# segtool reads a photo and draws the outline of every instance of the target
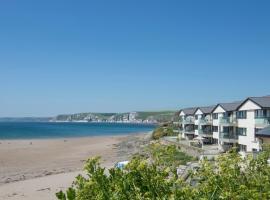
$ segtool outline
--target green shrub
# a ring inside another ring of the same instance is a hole
[[[157,140],[165,136],[174,136],[175,134],[173,130],[173,127],[171,126],[162,126],[157,128],[153,131],[152,135],[152,139]]]
[[[225,200],[247,200],[251,199],[258,200],[270,199],[270,167],[266,160],[269,158],[269,152],[263,152],[256,158],[249,157],[246,159],[242,159],[239,154],[235,151],[221,155],[215,162],[210,162],[206,160],[201,162],[199,170],[191,173],[191,181],[195,184],[192,186],[177,176],[175,164],[168,168],[171,164],[171,160],[175,154],[175,158],[182,159],[183,155],[180,154],[176,156],[174,147],[168,147],[167,151],[161,150],[153,154],[152,161],[138,157],[131,160],[127,167],[123,170],[115,168],[110,169],[108,173],[105,173],[105,169],[100,166],[98,158],[89,159],[84,167],[88,177],[78,176],[72,188],[68,189],[66,193],[60,192],[56,194],[58,199],[63,200],[157,200],[198,200],[216,200],[220,199]],[[149,147],[154,149],[157,147]],[[168,161],[167,156],[170,158]]]

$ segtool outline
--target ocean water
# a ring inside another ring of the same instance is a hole
[[[147,124],[138,124],[116,123],[70,123],[66,122],[62,123],[38,122],[0,122],[0,139],[36,139],[59,138],[80,137],[93,136],[116,135],[131,134],[152,131],[155,127],[155,125]]]

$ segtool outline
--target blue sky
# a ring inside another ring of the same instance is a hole
[[[52,116],[62,113],[89,112],[120,112],[140,110],[148,110],[179,109],[183,107],[197,105],[207,105],[241,99],[250,96],[270,95],[270,1],[241,0],[211,1],[177,1],[140,0],[106,1],[101,0],[85,1],[51,1],[5,0],[0,2],[0,115],[13,117],[26,116]]]

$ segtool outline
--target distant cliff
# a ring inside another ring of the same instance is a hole
[[[175,111],[162,111],[160,112],[140,112],[118,113],[83,113],[71,114],[59,115],[52,119],[51,121],[65,121],[70,122],[74,121],[95,122],[120,122],[141,123],[158,123],[163,122],[172,121],[175,115]]]

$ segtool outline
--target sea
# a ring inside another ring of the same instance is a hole
[[[152,131],[157,126],[152,124],[142,124],[120,123],[89,123],[81,122],[83,123],[75,122],[0,122],[0,139],[39,139],[62,138],[82,137],[95,136],[118,135],[123,135],[139,133],[148,132]]]

